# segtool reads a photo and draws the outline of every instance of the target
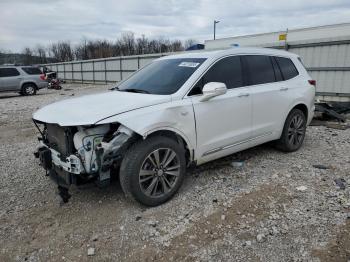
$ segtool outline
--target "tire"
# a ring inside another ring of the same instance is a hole
[[[160,136],[157,136],[136,142],[127,152],[123,159],[120,169],[120,184],[127,198],[131,198],[146,206],[157,206],[171,199],[178,190],[183,182],[186,171],[186,167],[185,150],[175,141],[167,137]]]
[[[277,142],[277,148],[283,151],[288,152],[293,152],[298,150],[302,145],[305,137],[306,129],[306,117],[304,113],[299,109],[293,109],[289,114],[285,122],[281,137]]]
[[[37,94],[36,93],[36,89],[37,89],[35,85],[30,83],[26,84],[24,84],[22,88],[22,94],[28,96]]]

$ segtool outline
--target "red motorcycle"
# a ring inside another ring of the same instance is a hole
[[[47,73],[46,74],[46,78],[48,81],[48,89],[52,89],[61,90],[62,88],[61,83],[63,82],[60,79],[56,78],[56,72],[49,72]]]
[[[60,90],[62,89],[61,82],[59,79],[53,78],[55,79],[51,79],[48,84],[48,89],[53,89]]]

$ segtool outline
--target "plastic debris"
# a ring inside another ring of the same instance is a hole
[[[334,180],[335,184],[340,188],[338,189],[345,190],[346,186],[346,181],[342,178],[338,178]]]
[[[301,191],[302,192],[307,190],[307,187],[305,186],[300,186],[296,188],[297,191]]]
[[[231,166],[237,168],[242,168],[244,165],[244,161],[233,161],[232,163],[231,161]]]
[[[88,248],[88,256],[92,256],[95,255],[95,249],[91,247],[92,248]]]
[[[321,169],[330,169],[330,167],[328,166],[323,165],[319,164],[313,165],[314,168]]]

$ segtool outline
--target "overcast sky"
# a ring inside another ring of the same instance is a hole
[[[137,37],[143,34],[150,38],[164,37],[171,39],[182,39],[193,38],[201,42],[212,37],[214,19],[221,21],[217,26],[217,38],[256,33],[260,33],[311,26],[350,22],[350,0],[319,0],[315,1],[299,0],[280,1],[272,0],[173,0],[83,0],[0,0],[0,50],[22,51],[25,46],[33,47],[37,44],[47,45],[60,40],[68,40],[73,44],[84,39],[103,39],[114,40],[124,31],[133,31]]]

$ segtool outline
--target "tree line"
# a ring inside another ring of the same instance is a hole
[[[14,63],[31,64],[41,64],[55,62],[62,62],[76,60],[83,60],[109,57],[159,53],[182,51],[196,43],[192,38],[185,41],[164,39],[166,38],[150,39],[143,35],[136,38],[133,32],[124,32],[116,41],[102,40],[89,40],[83,39],[79,44],[73,45],[68,41],[60,41],[47,46],[39,45],[33,48],[25,47],[19,57],[20,57],[22,61],[17,61]]]

